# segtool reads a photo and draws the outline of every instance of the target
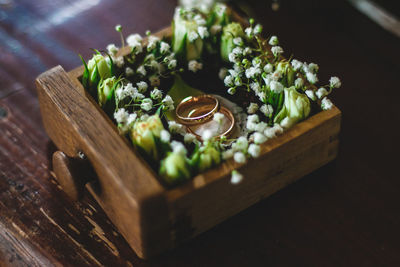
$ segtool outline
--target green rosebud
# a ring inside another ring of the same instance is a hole
[[[283,77],[281,83],[286,87],[290,87],[294,85],[295,77],[295,72],[293,68],[289,62],[287,61],[281,61],[283,62],[279,62],[276,68],[276,70],[283,74]]]
[[[235,46],[234,41],[234,39],[238,37],[245,38],[245,35],[242,26],[238,23],[234,22],[227,25],[223,28],[223,32],[221,38],[221,44],[220,49],[221,57],[224,61],[229,62],[229,54],[231,53]]]
[[[100,80],[104,80],[113,76],[112,69],[112,64],[111,60],[98,53],[93,56],[88,62],[87,66],[89,85],[91,87],[96,87]]]
[[[198,172],[202,172],[214,166],[218,165],[221,161],[221,154],[219,150],[214,147],[210,142],[207,146],[201,148],[197,151],[194,154],[191,160],[191,164],[193,168],[197,170]]]
[[[143,151],[150,157],[155,160],[159,160],[159,153],[158,148],[160,144],[160,138],[161,132],[164,128],[162,122],[157,114],[152,116],[151,116],[144,121],[139,121],[134,124],[132,129],[130,133],[130,137],[134,145],[139,148]]]
[[[306,95],[298,92],[293,85],[292,87],[284,89],[284,103],[282,108],[276,116],[274,120],[275,123],[281,123],[282,127],[289,128],[294,124],[300,121],[305,119],[309,116],[311,109],[310,101]]]
[[[161,177],[163,177],[164,181],[170,185],[187,180],[191,178],[190,166],[189,165],[188,160],[184,154],[180,153],[169,152],[166,158],[161,161],[159,173]]]
[[[226,5],[221,3],[216,3],[213,8],[208,17],[207,24],[210,28],[211,27],[214,25],[226,26],[229,22],[229,17],[228,10]]]
[[[172,23],[173,34],[172,39],[172,47],[173,51],[177,56],[179,58],[184,59],[187,61],[200,59],[202,54],[204,45],[203,41],[198,32],[199,26],[196,20],[188,18],[181,9],[177,9],[175,13],[173,22]]]
[[[107,106],[111,106],[115,104],[115,90],[119,87],[121,86],[120,79],[115,78],[117,77],[111,77],[113,78],[108,78],[104,80],[101,80],[99,84],[98,85],[97,91],[98,101],[99,105],[104,109]]]

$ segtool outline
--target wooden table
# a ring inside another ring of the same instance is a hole
[[[320,80],[327,81],[332,74],[341,77],[344,85],[331,97],[343,113],[340,154],[337,160],[175,250],[148,261],[139,260],[94,200],[87,194],[81,203],[71,203],[55,181],[50,162],[51,155],[56,149],[43,130],[34,85],[35,76],[59,63],[67,70],[79,65],[78,52],[88,59],[92,48],[103,48],[109,43],[119,43],[119,38],[114,29],[115,24],[123,24],[125,32],[144,32],[148,29],[155,31],[170,23],[176,2],[149,0],[124,1],[96,0],[34,0],[1,0],[0,5],[0,266],[95,266],[99,265],[112,266],[400,266],[400,182],[398,155],[400,143],[396,129],[400,119],[399,103],[400,40],[386,32],[354,9],[345,1],[305,1],[285,0],[279,12],[273,12],[264,1],[247,1],[257,19],[262,22],[269,33],[278,35],[287,55],[295,54],[296,58],[320,64]]]

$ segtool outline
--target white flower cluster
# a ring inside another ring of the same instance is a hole
[[[329,81],[329,91],[325,87],[321,87],[315,91],[311,89],[307,89],[303,92],[308,96],[308,98],[314,101],[321,100],[321,109],[326,110],[331,109],[333,106],[332,102],[326,97],[331,93],[332,89],[341,88],[341,80],[337,77],[331,77]],[[315,85],[318,81],[317,72],[318,74],[319,66],[314,63],[307,64],[306,62],[301,62],[295,59],[291,59],[291,64],[294,70],[302,72],[305,76],[308,82]],[[295,81],[295,86],[297,90],[303,89],[305,85],[304,80],[299,76]]]

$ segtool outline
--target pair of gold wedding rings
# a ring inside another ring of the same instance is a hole
[[[201,136],[196,133],[191,127],[192,126],[203,124],[208,122],[213,119],[214,115],[218,112],[223,114],[230,122],[230,125],[221,133],[215,136],[215,138],[220,138],[223,136],[228,136],[232,133],[235,123],[235,119],[231,111],[227,108],[221,105],[219,100],[215,97],[210,95],[202,95],[198,96],[190,96],[183,99],[177,106],[175,111],[178,122],[187,126],[188,131],[196,136],[197,139],[201,140]]]

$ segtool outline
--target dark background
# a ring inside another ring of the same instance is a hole
[[[123,24],[126,33],[156,31],[170,23],[176,2],[149,0],[124,1],[98,0],[18,0],[0,0],[0,265],[23,266],[47,266],[56,265],[79,266],[284,266],[400,266],[400,198],[399,151],[400,145],[398,129],[399,112],[400,39],[387,32],[359,12],[347,1],[284,0],[278,12],[272,12],[269,1],[246,1],[247,7],[237,3],[263,24],[267,34],[277,34],[288,58],[292,53],[300,60],[318,63],[320,67],[320,80],[326,84],[330,76],[340,76],[344,86],[333,94],[332,100],[343,112],[340,152],[336,160],[281,191],[174,250],[149,261],[140,261],[91,197],[87,195],[81,203],[71,203],[57,185],[51,171],[50,156],[56,149],[47,136],[42,126],[34,84],[37,75],[58,64],[69,70],[81,64],[77,54],[88,58],[92,48],[103,48],[110,43],[119,44],[119,38],[114,29],[115,24]],[[398,1],[379,0],[381,5],[400,17]]]

